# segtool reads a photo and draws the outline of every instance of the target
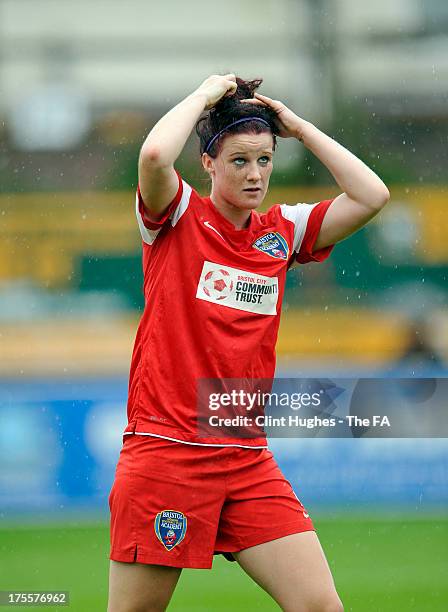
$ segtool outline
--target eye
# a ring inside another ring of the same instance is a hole
[[[244,165],[245,162],[244,158],[235,158],[233,161],[233,162],[236,166],[240,166]]]
[[[263,165],[267,165],[271,160],[270,157],[266,156],[261,156],[258,161]]]

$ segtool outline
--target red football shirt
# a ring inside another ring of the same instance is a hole
[[[248,227],[238,230],[219,212],[208,197],[202,197],[179,176],[179,189],[162,220],[155,222],[149,219],[138,188],[136,200],[136,214],[143,242],[143,262],[145,307],[136,336],[130,372],[128,407],[128,425],[124,433],[143,433],[192,444],[211,444],[260,448],[266,446],[266,438],[203,438],[197,434],[197,387],[199,379],[269,379],[275,375],[275,352],[286,273],[293,264],[325,260],[329,255],[333,246],[312,253],[313,247],[326,212],[332,201],[328,200],[315,204],[275,205],[265,213],[251,212]]]

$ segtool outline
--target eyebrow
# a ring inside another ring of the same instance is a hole
[[[230,156],[237,155],[245,155],[249,152],[245,151],[247,152],[233,152],[229,154]],[[273,153],[273,151],[271,150],[265,150],[261,152],[264,154],[268,154],[272,155]]]

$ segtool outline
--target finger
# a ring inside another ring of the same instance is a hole
[[[274,108],[279,105],[279,101],[275,100],[261,94],[255,93],[254,95],[260,100],[264,102],[269,106],[273,107]]]
[[[230,73],[225,75],[224,74],[224,78],[227,78],[225,79],[230,80],[236,82],[236,75],[232,73]]]
[[[228,81],[227,84],[228,89],[227,90],[226,95],[232,95],[236,92],[237,88],[237,86],[236,82]]]

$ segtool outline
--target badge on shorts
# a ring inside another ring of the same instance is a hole
[[[183,540],[187,529],[187,518],[183,513],[172,510],[163,510],[156,515],[154,526],[155,532],[159,540],[168,551],[172,550],[176,546]]]
[[[256,240],[252,245],[252,247],[272,257],[285,260],[288,259],[289,251],[288,243],[280,233],[276,232],[270,232],[265,234]]]

